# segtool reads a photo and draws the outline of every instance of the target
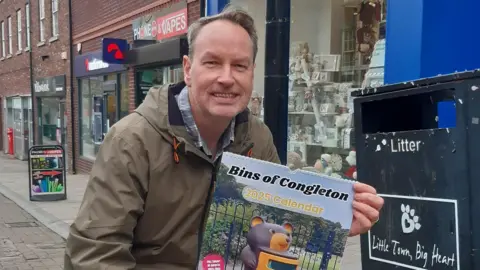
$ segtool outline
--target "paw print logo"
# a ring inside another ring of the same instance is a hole
[[[412,233],[414,230],[418,230],[421,228],[421,224],[419,222],[419,217],[415,215],[415,210],[408,205],[401,204],[402,217],[401,218],[402,231],[406,234]]]

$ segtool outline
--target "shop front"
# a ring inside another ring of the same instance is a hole
[[[136,106],[139,106],[143,101],[149,89],[154,85],[159,85],[178,82],[183,80],[182,57],[189,52],[185,33],[186,35],[188,28],[188,22],[187,1],[178,1],[154,13],[146,15],[137,19],[132,22],[132,26],[134,35],[133,49],[135,72],[136,83],[135,86]]]
[[[334,177],[352,179],[356,179],[356,158],[353,120],[353,104],[350,96],[351,92],[367,85],[383,85],[383,71],[385,8],[383,1],[377,0],[364,1],[360,0],[320,0],[286,1],[272,8],[271,2],[277,1],[231,0],[232,4],[243,6],[254,17],[259,39],[259,45],[255,73],[253,103],[263,99],[266,105],[262,116],[273,133],[280,156],[291,167],[326,173]],[[284,88],[284,93],[288,93],[288,109],[284,111],[278,93],[278,87]],[[281,15],[282,9],[287,17],[283,25],[276,20],[272,23],[265,23]]]
[[[3,101],[3,131],[2,129],[3,137],[4,153],[9,154],[13,154],[17,159],[24,160],[28,159],[28,150],[33,144],[33,131],[32,100],[30,96],[13,96],[11,97],[6,97]],[[8,150],[12,148],[12,153]],[[13,144],[13,148],[9,145]],[[9,131],[12,134],[9,136]],[[11,135],[11,142],[9,138]]]
[[[67,140],[67,123],[68,119],[65,105],[66,91],[66,75],[62,75],[51,77],[39,78],[34,81],[34,96],[36,103],[36,115],[37,119],[36,142],[37,145],[61,145],[64,149],[68,149]],[[68,156],[64,158],[68,161]]]
[[[65,148],[66,140],[66,126],[67,120],[65,106],[66,84],[65,75],[36,79],[34,83],[34,92],[37,108],[37,123],[38,127],[37,132],[37,144],[42,145],[61,145]]]
[[[79,125],[80,156],[90,161],[94,160],[105,135],[112,126],[120,119],[129,113],[129,87],[127,69],[124,65],[113,64],[109,64],[102,61],[102,51],[97,51],[77,56],[74,61],[74,75],[78,81],[79,111]]]

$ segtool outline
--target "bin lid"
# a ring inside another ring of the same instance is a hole
[[[391,92],[403,90],[407,89],[437,84],[442,83],[446,83],[454,81],[470,79],[476,78],[480,78],[480,69],[470,70],[471,71],[458,72],[450,74],[418,79],[418,80],[409,81],[398,83],[385,85],[378,87],[367,87],[357,90],[351,92],[351,96],[356,97],[367,96],[375,94]]]

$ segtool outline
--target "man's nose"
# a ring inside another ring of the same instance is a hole
[[[232,69],[230,65],[224,65],[221,72],[220,76],[218,78],[218,82],[226,86],[230,86],[234,84],[234,80],[232,72]]]

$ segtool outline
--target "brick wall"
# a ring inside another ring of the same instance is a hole
[[[77,44],[81,43],[82,53],[96,51],[101,49],[101,39],[104,37],[119,38],[126,39],[130,44],[133,40],[133,33],[131,24],[134,19],[164,8],[176,0],[72,0],[73,38],[74,58],[77,54]],[[90,171],[92,165],[92,161],[80,156],[79,122],[78,93],[74,95],[75,116],[74,127],[75,135],[76,168],[78,173],[85,173]],[[129,90],[129,108],[131,112],[135,109],[135,93],[134,68],[130,67],[127,72],[128,76]],[[200,4],[198,0],[188,0],[188,21],[191,22],[200,18]],[[76,79],[74,82],[74,91],[78,91],[78,83]]]
[[[2,102],[0,112],[0,147],[3,151],[3,139],[6,135],[3,128],[6,123],[3,123],[4,118],[3,113],[3,101],[7,96],[22,95],[28,95],[31,93],[30,86],[29,53],[24,50],[26,41],[25,12],[25,1],[14,0],[8,1],[0,1],[0,22],[4,21],[5,43],[6,54],[8,54],[8,26],[7,19],[10,15],[12,19],[12,53],[4,58],[2,54],[1,33],[1,28],[0,31],[0,99]],[[21,9],[22,23],[22,50],[18,50],[17,27],[17,18],[16,11]]]
[[[21,94],[30,94],[30,85],[29,58],[28,53],[23,50],[18,51],[17,42],[17,21],[16,12],[19,8],[22,12],[22,48],[25,48],[25,21],[25,1],[15,0],[8,1],[0,1],[0,24],[3,20],[5,27],[5,34],[6,38],[5,47],[8,55],[8,28],[7,17],[11,15],[12,21],[12,45],[13,49],[12,54],[3,59],[2,54],[1,39],[0,42],[0,96],[3,97]]]
[[[45,40],[41,42],[40,37],[39,8],[38,1],[31,1],[31,37],[32,55],[33,77],[34,80],[42,78],[62,75],[66,75],[66,99],[65,104],[66,114],[70,115],[70,66],[69,44],[70,44],[68,1],[59,1],[58,12],[58,27],[59,32],[57,37],[54,37],[52,31],[52,2],[45,0],[45,11],[44,32]],[[38,120],[37,104],[37,100],[33,98],[34,120],[34,125],[38,127],[37,118]],[[71,140],[71,129],[67,129],[67,143],[70,144]],[[41,131],[37,129],[35,135],[37,143],[38,142]],[[62,54],[66,54],[66,59],[62,59]],[[70,158],[71,153],[67,154]]]

